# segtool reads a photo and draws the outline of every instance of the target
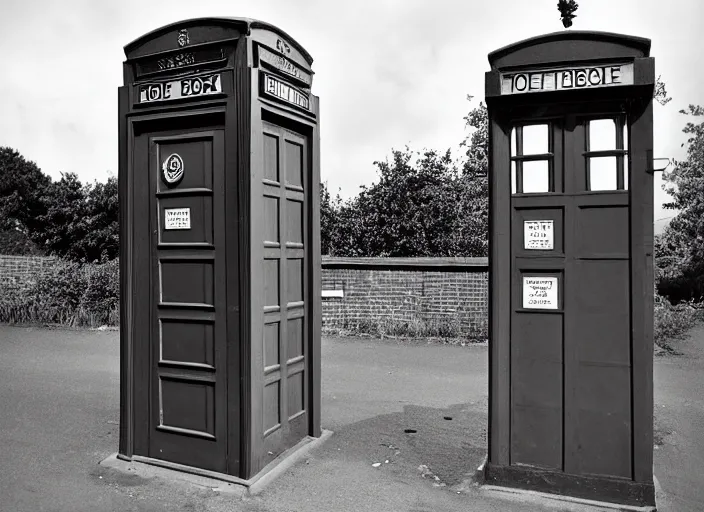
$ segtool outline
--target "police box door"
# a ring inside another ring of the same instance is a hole
[[[624,115],[570,115],[515,124],[511,132],[511,156],[512,274],[510,463],[572,473],[630,477],[632,422],[631,418],[629,217],[628,156]]]
[[[195,123],[172,118],[151,124],[146,132],[135,134],[134,162],[136,227],[134,244],[138,252],[136,301],[142,295],[151,299],[135,309],[143,320],[134,319],[137,326],[135,349],[141,388],[151,392],[136,397],[135,427],[135,454],[221,472],[227,469],[227,352],[225,269],[224,131],[222,126],[200,126]]]

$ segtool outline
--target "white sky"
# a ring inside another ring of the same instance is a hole
[[[321,142],[322,176],[334,194],[340,189],[343,198],[357,194],[359,186],[376,180],[374,160],[384,160],[394,148],[456,149],[465,135],[463,117],[469,110],[466,94],[482,100],[488,52],[516,41],[544,33],[563,30],[555,0],[514,0],[492,1],[452,0],[355,0],[348,3],[330,0],[247,0],[235,1],[133,0],[0,0],[0,145],[13,147],[57,180],[61,171],[75,171],[83,181],[105,180],[109,174],[117,174],[117,89],[122,83],[123,46],[146,32],[175,21],[202,16],[244,16],[260,19],[281,27],[307,49],[314,59],[314,93],[321,97]],[[684,157],[682,130],[686,118],[677,112],[689,104],[704,104],[704,75],[699,32],[704,15],[704,3],[696,0],[581,0],[573,29],[610,31],[651,38],[657,73],[662,75],[673,102],[655,108],[655,157]],[[666,199],[657,177],[655,198],[657,206]],[[673,215],[656,207],[655,220]]]

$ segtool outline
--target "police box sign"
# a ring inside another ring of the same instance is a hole
[[[263,76],[264,80],[263,85],[263,90],[265,94],[275,97],[297,107],[310,111],[310,101],[308,96],[291,85],[280,80],[271,75],[264,73]]]
[[[507,73],[501,73],[501,95],[564,90],[574,90],[627,85],[634,84],[633,73],[633,63],[617,64],[523,71]]]
[[[213,74],[213,75],[185,78],[164,82],[145,84],[139,86],[139,102],[144,103],[210,95],[222,92],[222,87],[220,74]]]

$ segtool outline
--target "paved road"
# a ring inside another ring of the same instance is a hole
[[[704,326],[698,325],[687,338],[675,345],[684,355],[677,357],[657,357],[654,368],[656,447],[654,460],[656,475],[664,492],[659,509],[681,512],[700,512],[704,510]]]
[[[323,426],[336,432],[332,438],[256,497],[241,499],[183,483],[121,474],[96,463],[117,449],[118,409],[118,333],[0,327],[0,512],[47,511],[241,511],[264,512],[301,511],[433,511],[437,510],[538,511],[546,508],[491,499],[463,486],[463,480],[476,468],[485,452],[487,348],[426,345],[401,346],[391,341],[323,340]],[[699,392],[704,387],[703,346],[689,341],[687,358],[660,358],[655,365],[657,415],[663,444],[656,451],[656,472],[667,495],[661,510],[704,510],[703,445],[704,407]]]

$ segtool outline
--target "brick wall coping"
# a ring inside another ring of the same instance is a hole
[[[322,268],[336,269],[395,270],[431,271],[476,272],[488,272],[488,258],[484,257],[359,257],[338,257],[322,256]]]
[[[58,258],[51,256],[41,256],[35,255],[31,256],[17,255],[10,255],[0,254],[0,261],[18,261],[43,262],[47,262],[54,261]]]

